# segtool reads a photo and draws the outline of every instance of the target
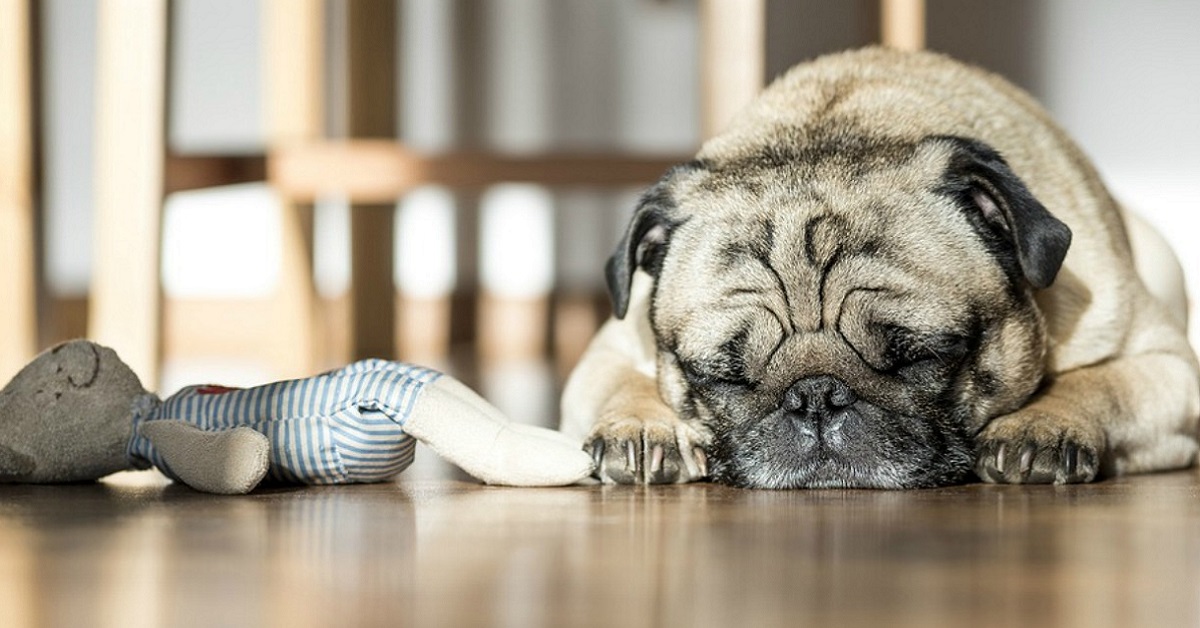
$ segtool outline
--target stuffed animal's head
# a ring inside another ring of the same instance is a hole
[[[146,392],[135,374],[110,349],[87,341],[78,340],[62,344],[41,354],[19,372],[0,393],[0,482],[65,482],[95,479],[128,467],[124,453],[132,431],[131,405],[136,398]]]

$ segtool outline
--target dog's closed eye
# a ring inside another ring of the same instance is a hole
[[[953,332],[920,332],[893,325],[885,327],[883,336],[887,339],[887,349],[884,355],[883,370],[904,374],[900,371],[914,367],[950,368],[955,366],[965,357],[969,350],[969,339],[964,335]]]

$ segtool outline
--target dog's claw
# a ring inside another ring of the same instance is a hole
[[[698,446],[693,449],[693,457],[697,465],[701,477],[708,477],[708,465],[707,456],[704,450]]]
[[[1019,474],[1022,480],[1027,480],[1032,470],[1034,456],[1036,449],[1033,445],[1027,444],[1022,449],[1019,461]]]
[[[689,482],[707,476],[707,462],[702,445],[705,441],[697,431],[677,420],[656,422],[627,419],[607,422],[598,425],[587,447],[597,464],[595,474],[602,482],[624,484],[655,484]],[[681,452],[692,452],[690,460]]]
[[[1071,443],[1067,443],[1064,447],[1064,452],[1063,456],[1065,469],[1068,476],[1074,475],[1078,466],[1078,460],[1079,456],[1078,451],[1078,447]]]
[[[995,483],[1075,483],[1092,481],[1099,471],[1099,460],[1105,444],[1103,432],[1081,420],[1027,409],[997,419],[987,426],[978,437],[978,458],[976,462],[976,473],[983,481]]]
[[[604,458],[605,446],[603,439],[598,438],[591,441],[589,449],[596,467],[597,469],[602,463]]]
[[[663,465],[664,451],[662,445],[655,445],[652,449],[651,459],[649,467],[649,475],[653,475],[661,471]]]

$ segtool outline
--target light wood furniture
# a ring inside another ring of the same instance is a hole
[[[347,44],[347,132],[350,139],[392,140],[396,137],[397,111],[396,103],[397,77],[397,3],[393,0],[354,0],[346,4]],[[395,197],[373,203],[351,195],[351,339],[349,360],[373,357],[391,357],[395,355],[395,289],[393,281]]]
[[[95,232],[91,300],[89,306],[89,337],[115,348],[148,385],[155,387],[160,358],[158,337],[161,324],[160,259],[160,213],[164,194],[167,9],[166,1],[126,0],[101,0],[99,7],[95,133]]]
[[[167,147],[168,57],[171,2],[167,0],[103,0],[99,3],[95,130],[95,219],[93,275],[88,312],[88,337],[117,349],[149,388],[157,385],[162,354],[163,300],[160,282],[161,212],[165,196],[177,191],[259,180],[266,176],[263,156],[175,155]],[[303,256],[294,253],[303,237],[284,235],[285,253],[289,255],[289,268],[302,268]],[[308,311],[302,305],[308,301],[301,295],[289,302],[301,317]],[[288,216],[284,223],[289,232],[302,229],[302,224]],[[306,353],[305,334],[297,334],[299,353]]]
[[[277,327],[296,337],[286,361],[302,371],[321,353],[328,312],[319,307],[311,284],[312,200],[321,193],[342,193],[354,203],[352,296],[346,320],[351,332],[349,358],[393,353],[395,346],[395,293],[391,275],[392,202],[416,186],[435,183],[472,191],[497,182],[517,181],[551,185],[635,185],[650,182],[683,156],[652,158],[611,155],[551,154],[519,157],[467,150],[435,155],[416,153],[395,141],[395,5],[391,0],[357,0],[347,3],[348,77],[347,138],[329,140],[324,128],[324,3],[319,0],[265,0],[268,157],[174,157],[165,149],[163,129],[168,0],[102,0],[99,84],[96,275],[90,321],[91,336],[118,347],[148,382],[155,382],[161,350],[162,302],[158,279],[158,215],[163,195],[172,190],[266,176],[284,200],[284,281],[276,300],[282,310]],[[763,86],[766,0],[701,0],[703,137],[714,133]],[[881,0],[881,35],[885,44],[916,49],[924,42],[923,0]],[[478,241],[475,222],[467,215],[460,225],[460,247],[472,248]],[[449,304],[423,306],[422,314],[445,318]],[[124,90],[120,76],[138,77]],[[129,169],[112,167],[128,157]],[[469,251],[458,260],[474,262]]]
[[[358,202],[379,204],[393,200],[419,186],[433,184],[462,188],[481,188],[504,182],[533,182],[551,186],[616,186],[643,183],[646,176],[658,175],[677,162],[674,157],[644,158],[572,153],[556,153],[527,157],[467,151],[439,154],[422,154],[414,152],[397,142],[384,140],[350,140],[321,142],[282,148],[271,152],[267,176],[280,193],[296,201],[309,202],[324,193],[344,194]]]
[[[172,156],[165,139],[169,0],[104,0],[100,6],[100,51],[98,63],[96,255],[88,335],[119,350],[149,386],[157,380],[162,352],[163,302],[159,281],[160,215],[163,199],[169,192],[267,177],[284,200],[284,278],[276,299],[279,313],[276,334],[295,338],[284,361],[298,372],[309,371],[325,348],[320,345],[329,312],[317,307],[312,282],[312,202],[319,193],[338,192],[353,202],[353,283],[348,322],[352,331],[349,358],[393,355],[395,348],[395,290],[392,283],[392,210],[395,200],[418,185],[437,184],[474,189],[504,181],[525,181],[557,185],[626,185],[650,182],[677,159],[626,159],[613,156],[559,155],[519,158],[475,152],[434,155],[415,154],[395,142],[395,3],[390,0],[356,0],[345,5],[348,49],[347,140],[324,140],[324,52],[325,5],[318,0],[267,0],[264,4],[269,157]],[[186,314],[171,326],[176,330],[196,318]]]
[[[763,88],[766,77],[766,0],[703,0],[700,5],[701,43],[701,136],[707,139],[721,131],[741,108],[750,102]]]
[[[396,348],[396,293],[392,278],[393,204],[408,192],[423,185],[441,185],[474,194],[497,183],[522,182],[553,186],[624,186],[648,184],[686,156],[650,157],[614,154],[542,154],[517,156],[477,150],[463,150],[439,154],[416,152],[395,140],[395,16],[393,0],[356,0],[347,4],[348,76],[347,138],[319,139],[273,146],[268,155],[268,177],[274,189],[289,203],[310,203],[323,194],[337,194],[352,203],[352,282],[349,321],[351,332],[349,359],[392,355]],[[510,303],[480,293],[476,307],[481,320],[506,321],[526,317],[532,321],[547,320],[546,302]],[[484,354],[512,354],[513,325],[500,323],[479,332]],[[446,318],[450,308],[461,303],[414,303],[413,325],[429,324],[431,316]],[[468,220],[458,226],[463,238],[458,245],[470,247],[478,241],[475,221]],[[536,340],[545,333],[539,330],[523,336]],[[445,331],[435,328],[431,335],[445,340]],[[419,349],[420,353],[434,353],[427,346]]]
[[[325,38],[323,17],[325,4],[324,0],[263,0],[264,51],[263,72],[265,83],[264,116],[267,126],[267,142],[270,147],[305,143],[321,135],[324,128],[324,60],[321,53]],[[290,367],[285,376],[302,375],[313,370],[324,347],[324,336],[316,331],[324,327],[313,283],[313,205],[281,199],[282,256],[281,265],[281,280],[274,299],[274,320],[289,341],[277,344],[284,353],[277,359]],[[265,166],[261,177],[266,178]]]
[[[0,0],[0,381],[6,381],[34,355],[37,343],[36,306],[36,250],[33,123],[34,81],[32,75],[33,8],[30,0]]]
[[[881,41],[883,45],[903,50],[915,51],[925,48],[925,0],[881,0]]]

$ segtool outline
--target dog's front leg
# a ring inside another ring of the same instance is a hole
[[[1000,483],[1062,483],[1087,482],[1099,475],[1117,475],[1185,467],[1195,462],[1197,455],[1197,425],[1200,412],[1200,385],[1195,361],[1188,352],[1164,346],[1060,374],[1023,409],[994,419],[978,434],[976,473],[985,481]],[[1180,334],[1177,347],[1187,342]]]
[[[579,439],[597,461],[595,475],[605,483],[685,483],[704,477],[708,474],[705,448],[709,441],[707,434],[683,421],[660,397],[655,376],[655,344],[649,322],[650,278],[639,272],[635,277],[629,310],[623,319],[610,318],[600,330],[571,374],[563,394],[561,431]]]

